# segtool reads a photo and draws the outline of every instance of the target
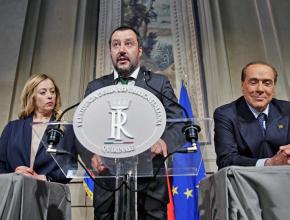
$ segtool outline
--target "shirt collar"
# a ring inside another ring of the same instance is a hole
[[[140,66],[136,68],[130,76],[131,77],[135,79],[137,79],[138,74],[140,69]],[[114,80],[116,80],[119,76],[119,75],[115,69],[115,67],[113,72],[114,74]]]
[[[249,108],[254,115],[257,120],[258,115],[261,113],[267,114],[266,115],[268,118],[269,108],[269,103],[267,106],[264,111],[260,112],[255,109],[247,102],[247,104]]]

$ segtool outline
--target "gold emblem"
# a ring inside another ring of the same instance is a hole
[[[283,124],[279,124],[276,126],[280,129],[283,129],[284,127],[284,125]]]

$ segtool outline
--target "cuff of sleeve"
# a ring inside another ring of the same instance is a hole
[[[256,167],[260,167],[265,166],[265,163],[268,158],[264,158],[266,159],[261,159],[257,160],[256,165]]]

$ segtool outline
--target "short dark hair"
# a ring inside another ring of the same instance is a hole
[[[121,31],[130,30],[134,32],[137,38],[138,46],[141,47],[142,47],[142,39],[138,31],[132,27],[128,26],[124,26],[126,25],[122,26],[121,26],[113,30],[110,36],[109,43],[110,48],[111,46],[112,35],[117,31]]]
[[[269,67],[273,70],[274,74],[274,83],[278,82],[277,81],[278,74],[276,68],[271,65],[270,64],[263,61],[253,61],[249,63],[244,66],[241,73],[241,80],[243,83],[246,77],[246,71],[248,67],[252,65],[259,64],[264,65]]]

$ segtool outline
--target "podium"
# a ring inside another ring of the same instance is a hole
[[[39,130],[47,130],[43,136],[39,137],[46,148],[67,178],[81,179],[86,178],[90,178],[89,174],[93,177],[100,188],[106,189],[112,191],[116,190],[114,199],[115,201],[115,219],[138,219],[138,191],[146,190],[146,184],[139,184],[140,181],[146,180],[161,180],[165,182],[165,177],[180,176],[195,176],[198,172],[202,161],[201,159],[182,167],[176,167],[174,163],[174,153],[163,164],[162,157],[155,161],[155,166],[152,162],[152,155],[149,149],[135,156],[123,158],[110,158],[101,156],[100,158],[106,168],[103,172],[99,172],[94,169],[91,164],[91,159],[96,154],[88,150],[80,143],[74,135],[73,122],[50,122],[46,123],[33,123],[32,128],[32,132]],[[200,141],[201,145],[206,144],[210,139],[210,132],[212,121],[211,119],[195,119],[195,122],[201,126],[203,132],[200,133]],[[53,128],[60,130],[59,143],[53,146],[50,146],[49,138],[46,132]],[[169,127],[172,123],[181,125],[194,119],[171,119],[166,121]],[[183,142],[174,148],[175,151],[182,150],[190,145],[186,140],[182,138]],[[72,143],[72,141],[66,141],[67,137],[71,139],[72,135],[75,139],[74,146],[68,146],[64,143]],[[85,165],[83,168],[77,160]],[[183,133],[179,135],[183,137]],[[75,166],[76,162],[79,166]],[[74,153],[77,152],[78,156]],[[194,152],[188,154],[194,154]]]
[[[71,220],[71,198],[69,188],[68,186],[63,184],[39,180],[19,174],[11,173],[7,174],[0,174],[0,213],[1,219],[43,220]]]
[[[232,166],[224,168],[212,175],[204,179],[200,182],[199,193],[199,200],[200,220],[216,220],[220,219],[229,220],[249,220],[253,219],[258,220],[276,220],[289,219],[289,213],[290,191],[287,183],[290,181],[290,171],[289,166],[283,166],[249,167]]]
[[[166,176],[190,176],[197,174],[201,163],[201,158],[181,167],[176,167],[170,156],[176,152],[189,153],[195,150],[199,127],[194,125],[197,121],[189,118],[182,118],[182,108],[178,103],[162,94],[158,94],[163,103],[149,91],[137,86],[123,85],[114,85],[105,87],[95,91],[89,95],[80,103],[75,112],[73,122],[54,122],[33,124],[33,131],[38,132],[40,126],[46,126],[41,130],[46,130],[45,134],[39,137],[66,177],[71,178],[84,178],[90,176],[94,181],[98,194],[94,200],[95,209],[113,214],[115,220],[123,220],[138,219],[138,213],[166,207],[168,196],[166,181]],[[203,133],[211,129],[208,120],[200,120],[203,122],[202,129]],[[73,146],[66,146],[72,142],[66,140],[76,136]],[[78,167],[72,165],[79,159],[83,160]],[[165,160],[162,155],[167,155],[171,159]],[[78,152],[79,158],[76,157],[74,152]],[[166,113],[163,104],[168,107]],[[162,211],[159,218],[164,218]]]

